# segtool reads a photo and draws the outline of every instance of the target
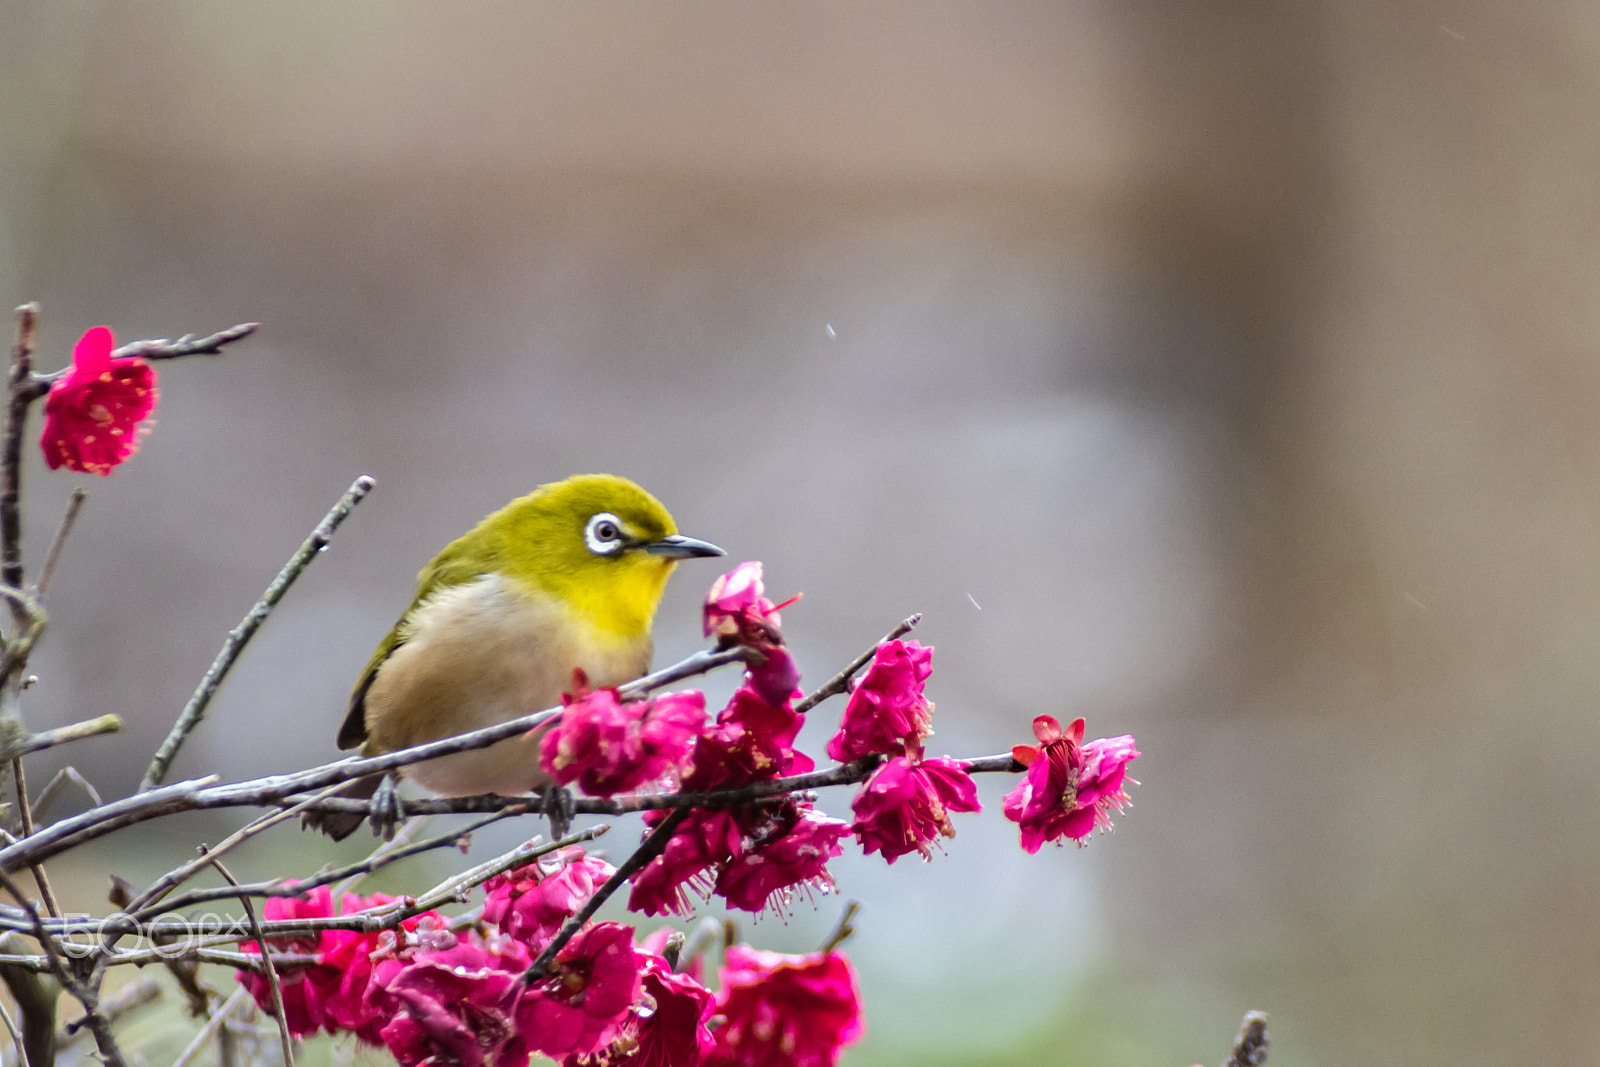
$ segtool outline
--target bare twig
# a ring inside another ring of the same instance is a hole
[[[534,840],[448,879],[424,893],[360,911],[322,918],[261,921],[260,929],[268,939],[313,934],[326,930],[352,930],[369,933],[393,928],[415,915],[465,898],[470,889],[507,870],[525,865],[543,855],[600,837],[611,828],[603,823],[547,844]],[[103,946],[100,951],[100,967],[176,959],[196,958],[239,965],[241,957],[203,953],[213,947],[256,938],[255,932],[244,922],[216,918],[185,923],[186,938],[182,950],[175,952],[159,947],[122,952]],[[132,914],[124,912],[105,918],[74,917],[49,923],[50,931],[59,936],[105,934],[112,947],[117,938],[142,927]],[[39,960],[17,956],[0,957],[0,964],[15,963],[37,969]],[[278,955],[275,960],[294,959]]]
[[[215,776],[177,783],[108,804],[41,829],[31,837],[0,849],[0,870],[14,870],[131,825],[176,812],[226,807],[271,805],[303,792],[451,753],[479,748],[525,732],[562,712],[559,707],[447,739],[375,757],[348,759],[295,774],[268,777],[225,786],[214,786]],[[716,806],[749,802],[767,795],[862,781],[875,765],[869,758],[812,775],[793,776],[732,790],[606,801],[578,800],[576,810],[580,813],[611,814],[683,806]],[[408,814],[493,810],[475,798],[472,804],[433,801],[405,802],[402,809]],[[996,772],[1016,773],[1019,767],[1008,754],[969,760],[971,773]],[[340,798],[308,803],[296,810],[343,810]]]
[[[206,708],[242,650],[288,589],[320,551],[327,546],[338,527],[375,484],[369,476],[358,478],[315,528],[282,569],[259,600],[232,631],[152,761],[139,788],[139,792],[147,792],[161,783],[181,745],[202,719]]]
[[[28,914],[32,923],[33,935],[41,946],[49,962],[51,972],[62,987],[80,1002],[84,1011],[84,1021],[94,1035],[100,1057],[107,1067],[127,1067],[109,1022],[99,1010],[97,986],[80,980],[62,958],[57,941],[45,928],[36,908],[24,898],[14,883],[5,874],[0,874],[0,884]],[[53,1034],[54,1020],[52,1015],[51,1028]]]
[[[260,954],[217,949],[216,944],[230,944],[253,939],[255,935],[244,921],[240,919],[236,936],[220,935],[200,944],[183,943],[162,945],[134,950],[115,951],[107,960],[109,966],[133,966],[142,967],[155,963],[211,963],[243,970],[263,971]],[[43,954],[0,953],[0,968],[13,967],[43,974],[52,974],[49,958]],[[272,953],[275,966],[282,970],[315,965],[322,961],[318,954]],[[272,924],[263,922],[263,931],[270,937],[274,936]],[[293,935],[303,931],[288,931]]]
[[[23,761],[19,758],[12,759],[11,768],[15,784],[19,819],[24,839],[33,833],[34,827]],[[60,917],[61,912],[42,864],[32,864],[31,870],[47,911],[51,916]]]
[[[41,603],[29,593],[19,588],[0,584],[0,597],[7,601],[13,620],[13,629],[5,644],[5,655],[0,660],[0,680],[4,683],[8,701],[14,708],[17,695],[21,689],[21,674],[33,647],[44,631],[48,618]]]
[[[674,970],[680,972],[686,971],[709,944],[720,936],[722,927],[718,919],[706,915],[690,931],[685,940],[685,944],[681,948],[677,960],[673,965]]]
[[[255,910],[248,894],[241,894],[238,898],[262,953],[262,960],[272,997],[274,1016],[278,1026],[281,1048],[285,1067],[294,1067],[294,1060],[291,1036],[289,1032],[281,985]],[[202,855],[210,858],[211,864],[232,887],[239,888],[239,882],[220,861],[208,853],[203,844],[200,849]]]
[[[22,588],[20,491],[21,441],[28,409],[36,395],[28,395],[26,388],[32,374],[32,356],[36,335],[39,307],[36,303],[28,303],[16,308],[17,331],[12,353],[9,381],[10,396],[0,454],[0,582],[16,588]]]
[[[54,800],[69,781],[76,784],[87,793],[93,805],[97,807],[103,804],[101,796],[91,783],[72,766],[62,767],[34,800],[32,807],[32,814],[35,820],[40,819]]]
[[[380,848],[364,860],[321,872],[290,884],[282,879],[247,884],[233,888],[219,887],[191,891],[130,914],[135,921],[221,899],[237,899],[242,893],[255,897],[267,898],[300,896],[313,889],[343,880],[351,882],[400,860],[429,851],[459,845],[477,830],[501,819],[524,813],[530,806],[526,804],[489,815],[458,830],[417,843],[393,849]],[[333,892],[336,898],[349,890],[344,884]]]
[[[207,866],[216,866],[218,858],[249,839],[301,813],[305,805],[318,798],[310,798],[302,804],[266,815],[239,829],[202,855],[164,874],[127,906],[126,911],[136,915],[163,899],[170,891]]]
[[[174,359],[194,355],[207,355],[220,354],[224,346],[252,335],[259,327],[260,323],[242,323],[204,337],[196,338],[192,335],[186,335],[174,341],[164,339],[135,341],[114,350],[112,354],[114,358],[138,357],[148,360]]]
[[[604,824],[573,833],[550,844],[540,843],[537,838],[488,861],[448,879],[416,898],[415,903],[404,909],[411,914],[416,914],[464,899],[467,892],[491,878],[506,871],[522,866],[544,855],[593,840],[610,831],[610,825]]]
[[[248,991],[242,987],[236,990],[212,1015],[206,1025],[199,1031],[174,1062],[173,1067],[187,1067],[211,1038],[218,1032],[227,1016],[237,1009],[249,996]]]
[[[161,997],[162,989],[160,984],[154,977],[139,977],[105,998],[101,1005],[101,1010],[108,1020],[114,1022],[123,1015]],[[56,1034],[57,1045],[68,1044],[84,1032],[86,1020],[81,1017],[67,1021]]]
[[[23,1038],[20,1030],[3,1003],[0,1003],[0,1022],[12,1040],[13,1047],[21,1050],[23,1058],[20,1062],[20,1067],[29,1067],[26,1050],[24,1049]]]
[[[1269,1045],[1269,1036],[1267,1030],[1268,1014],[1260,1011],[1249,1011],[1244,1017],[1236,1039],[1232,1054],[1222,1067],[1258,1067],[1266,1062]]]
[[[660,854],[683,821],[687,818],[690,808],[681,808],[672,812],[658,824],[635,851],[595,892],[582,909],[568,919],[523,974],[521,985],[529,984],[541,978],[557,954],[620,886],[625,881]]]
[[[76,486],[71,492],[69,502],[48,551],[35,587],[35,594],[42,599],[47,589],[69,534],[86,497],[86,490]]]
[[[854,918],[860,908],[859,902],[851,899],[846,904],[839,920],[835,928],[819,949],[820,953],[825,955],[834,951],[837,947],[854,934],[855,930],[853,923]]]
[[[372,757],[353,757],[300,772],[257,779],[235,785],[210,788],[216,775],[143,792],[48,826],[29,839],[0,849],[0,870],[10,871],[134,824],[176,812],[208,808],[270,804],[293,795],[450,754],[484,748],[505,739],[521,735],[563,713],[564,708],[556,707],[452,737]],[[697,653],[675,666],[618,688],[623,699],[636,699],[665,684],[746,659],[751,653],[743,648],[714,653]]]
[[[872,660],[879,646],[902,637],[917,625],[922,617],[919,612],[906,618],[870,649],[861,654],[841,671],[795,705],[794,710],[802,715],[832,696],[846,692],[854,675]]]
[[[109,733],[119,732],[124,724],[120,716],[109,714],[92,719],[27,735],[16,742],[0,749],[0,759],[13,759],[62,744]]]
[[[431,820],[431,816],[418,816],[409,819],[390,839],[383,842],[333,890],[333,897],[337,899],[350,892],[369,874],[383,866],[413,852],[407,851],[416,837]],[[487,824],[486,820],[468,826],[467,832]],[[452,844],[460,838],[452,838]]]
[[[685,679],[707,673],[722,666],[738,662],[746,663],[760,659],[760,653],[743,647],[716,651],[703,651],[692,654],[678,663],[618,687],[619,698],[625,701],[638,699],[655,690]]]

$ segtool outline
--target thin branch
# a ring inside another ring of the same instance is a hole
[[[35,820],[39,820],[68,782],[75,783],[87,793],[93,805],[97,807],[103,804],[101,796],[92,784],[72,766],[61,768],[35,799],[32,806],[32,814]]]
[[[20,479],[21,463],[21,442],[28,409],[35,396],[28,395],[26,388],[32,373],[32,356],[36,335],[39,307],[36,303],[28,303],[16,308],[17,327],[16,340],[13,348],[9,379],[10,396],[0,454],[0,583],[21,589],[24,574],[21,557]]]
[[[42,599],[48,587],[68,536],[86,498],[86,490],[76,486],[71,492],[69,502],[48,551],[35,587],[35,595]]]
[[[451,754],[485,748],[507,738],[519,736],[561,714],[564,708],[556,707],[451,737],[372,757],[352,757],[301,772],[257,779],[233,785],[208,788],[217,780],[215,775],[150,790],[52,824],[27,840],[0,849],[0,870],[11,871],[136,823],[182,811],[211,808],[271,804],[286,797]],[[744,661],[751,653],[740,648],[714,653],[697,653],[679,664],[618,688],[622,699],[634,700],[661,686],[732,663]]]
[[[79,1001],[84,1010],[84,1021],[94,1035],[100,1056],[106,1067],[127,1067],[109,1022],[99,1011],[97,987],[79,980],[61,957],[56,940],[45,928],[36,908],[24,898],[13,882],[5,874],[0,874],[0,888],[4,888],[28,914],[32,922],[34,936],[47,956],[52,974],[62,987]]]
[[[289,1032],[281,985],[254,907],[248,894],[241,894],[238,898],[246,913],[246,917],[262,951],[262,960],[272,997],[274,1017],[278,1025],[284,1067],[294,1067],[294,1060],[291,1036]],[[212,867],[232,886],[238,888],[239,882],[217,858],[209,856]],[[209,855],[202,844],[201,855]]]
[[[683,821],[687,818],[690,809],[681,808],[674,811],[658,824],[629,858],[595,892],[584,907],[566,921],[556,935],[545,946],[522,976],[521,985],[527,985],[542,978],[557,954],[620,886],[625,881],[660,854]]]
[[[298,793],[447,754],[475,749],[521,734],[562,712],[559,707],[451,738],[375,757],[348,759],[296,774],[275,776],[222,786],[213,785],[217,776],[183,782],[122,799],[45,827],[29,838],[0,849],[0,870],[9,871],[50,857],[130,825],[182,811],[275,804]],[[859,760],[825,772],[779,779],[726,791],[633,798],[616,801],[578,800],[577,813],[609,814],[684,806],[699,807],[746,803],[768,795],[862,781],[875,764]],[[478,798],[464,798],[473,803],[451,807],[452,801],[409,801],[402,804],[405,814],[493,810]],[[970,773],[998,772],[1015,773],[1020,768],[1009,754],[968,760]],[[342,798],[310,802],[298,810],[341,810]]]
[[[696,957],[700,955],[711,942],[720,936],[722,925],[715,917],[705,916],[690,931],[673,966],[674,971],[681,972],[688,970]]]
[[[859,902],[851,899],[846,904],[839,920],[834,930],[821,946],[819,952],[824,955],[832,952],[855,932],[853,921],[860,908]]]
[[[326,930],[350,930],[369,933],[395,928],[406,919],[441,906],[464,899],[469,891],[490,878],[555,851],[596,839],[610,830],[609,824],[597,825],[548,844],[533,840],[446,880],[424,893],[348,914],[318,918],[261,921],[260,929],[268,939],[313,934]],[[201,955],[214,946],[255,939],[256,933],[244,922],[220,919],[185,922],[185,942],[177,953],[158,947],[122,952],[102,948],[100,967],[161,960],[196,958],[239,965],[239,956]],[[143,926],[132,914],[122,912],[104,918],[78,917],[49,923],[55,935],[104,934],[114,944],[115,939]],[[32,963],[20,957],[0,957],[0,963]],[[278,955],[275,960],[295,959]]]
[[[526,804],[489,815],[458,830],[396,849],[379,849],[363,860],[318,873],[292,883],[282,879],[245,884],[234,888],[218,887],[190,891],[131,914],[132,919],[140,921],[155,915],[168,913],[221,899],[236,899],[243,893],[254,897],[271,898],[300,896],[313,889],[343,880],[351,881],[381,869],[397,861],[437,849],[459,845],[477,830],[501,819],[524,813],[532,807]],[[342,884],[333,894],[337,898],[349,890]]]
[[[249,995],[247,990],[240,987],[218,1008],[204,1027],[195,1036],[175,1061],[173,1067],[186,1067],[222,1026],[225,1018],[239,1007]]]
[[[18,759],[22,756],[63,744],[109,733],[119,732],[124,726],[122,719],[114,713],[91,719],[27,735],[16,742],[0,749],[0,759]]]
[[[419,816],[410,819],[388,840],[383,842],[342,881],[333,889],[333,897],[337,899],[350,892],[370,873],[395,860],[416,853],[408,851],[416,837],[431,820],[431,816]],[[487,824],[488,820],[474,823],[467,828],[467,832]],[[443,838],[434,838],[437,842]]]
[[[319,798],[310,798],[305,803],[266,815],[239,829],[202,855],[181,865],[163,875],[129,904],[126,910],[136,915],[163,899],[172,890],[206,866],[215,866],[218,858],[247,840],[301,813],[305,806]]]
[[[3,1003],[0,1003],[0,1021],[11,1038],[14,1047],[22,1052],[21,1067],[29,1067],[28,1057],[23,1045],[23,1037],[15,1022],[5,1007]]]
[[[224,346],[252,335],[259,327],[260,323],[242,323],[201,338],[186,335],[174,341],[164,339],[135,341],[116,349],[112,354],[114,358],[138,357],[148,360],[174,359],[194,355],[209,355],[220,354]]]
[[[872,660],[879,646],[902,637],[917,625],[923,616],[919,613],[915,613],[905,619],[876,644],[860,655],[837,674],[799,702],[794,709],[797,713],[804,714],[830,697],[846,692],[854,675]]]
[[[315,528],[285,565],[259,600],[232,631],[152,761],[139,788],[139,792],[146,792],[159,785],[182,744],[203,718],[206,708],[242,650],[288,589],[320,551],[327,546],[338,527],[375,484],[369,476],[358,478]]]
[[[636,700],[655,690],[685,679],[707,673],[722,666],[737,662],[748,663],[753,660],[759,662],[761,654],[746,648],[739,647],[718,651],[702,651],[692,654],[678,663],[618,687],[618,697],[624,701]]]
[[[593,840],[610,831],[610,825],[603,824],[567,835],[558,841],[547,844],[540,843],[537,838],[488,861],[448,879],[416,898],[416,902],[405,909],[407,917],[454,902],[466,899],[467,892],[497,875],[521,866],[544,855]]]
[[[154,963],[212,963],[237,969],[263,971],[261,954],[222,950],[212,946],[219,944],[230,944],[254,939],[254,932],[241,919],[237,936],[220,935],[200,944],[157,945],[147,948],[114,952],[106,961],[109,966],[147,966]],[[45,974],[52,973],[48,957],[41,954],[0,953],[0,968],[13,967]],[[272,958],[275,966],[282,970],[317,965],[322,961],[319,954],[272,953]],[[263,929],[269,937],[274,936],[271,923],[263,922]]]
[[[134,980],[107,997],[101,1004],[101,1010],[108,1020],[114,1023],[117,1019],[131,1011],[161,997],[163,988],[154,977],[145,976]],[[81,1017],[67,1021],[58,1032],[56,1038],[58,1045],[65,1045],[70,1043],[84,1032],[87,1020]]]
[[[16,698],[21,689],[21,672],[34,645],[43,633],[48,619],[42,605],[34,596],[22,589],[0,584],[0,597],[7,601],[13,620],[13,631],[6,642],[4,656],[0,660],[0,680],[4,685],[8,701],[15,707]]]
[[[33,833],[34,826],[23,761],[17,758],[12,760],[11,768],[15,784],[18,811],[23,839]],[[47,911],[51,916],[59,918],[62,914],[42,864],[32,864],[31,870]]]
[[[1249,1011],[1244,1017],[1236,1039],[1232,1054],[1222,1067],[1258,1067],[1266,1062],[1270,1042],[1267,1030],[1268,1014],[1260,1011]]]

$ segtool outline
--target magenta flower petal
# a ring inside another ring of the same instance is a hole
[[[639,994],[641,965],[633,946],[632,929],[612,921],[589,925],[570,940],[555,957],[545,977],[529,989],[516,1004],[516,1026],[534,1051],[559,1059],[575,1055],[589,1055],[610,1044],[619,1035]]]
[[[771,904],[782,911],[798,888],[813,888],[831,892],[834,884],[826,866],[828,860],[841,854],[840,840],[849,830],[849,825],[810,809],[809,804],[792,804],[796,814],[782,820],[774,818],[769,836],[760,835],[724,866],[715,883],[714,891],[725,899],[730,907],[757,913]]]
[[[484,920],[498,926],[501,932],[523,943],[536,952],[558,932],[567,919],[576,914],[616,870],[607,862],[587,855],[581,847],[571,847],[485,882]]]
[[[1124,810],[1130,800],[1123,788],[1125,783],[1138,784],[1126,774],[1127,764],[1140,755],[1130,735],[1079,743],[1083,734],[1083,719],[1076,720],[1065,732],[1049,715],[1035,719],[1035,731],[1041,746],[1019,746],[1014,755],[1028,766],[1026,774],[1001,802],[1005,817],[1019,824],[1022,848],[1034,854],[1045,842],[1072,839],[1083,845],[1093,829],[1110,830],[1112,813]]]
[[[945,757],[913,762],[904,757],[893,757],[875,772],[858,793],[852,805],[855,819],[851,827],[867,854],[877,851],[891,864],[900,856],[915,850],[926,860],[930,855],[928,845],[940,836],[954,837],[948,812],[979,812],[975,783],[967,772],[968,764]]]
[[[704,698],[696,690],[663,694],[642,702],[620,704],[615,688],[580,693],[569,700],[560,720],[540,739],[540,765],[562,785],[576,781],[587,794],[605,797],[636,790],[666,778],[679,778],[705,719]]]
[[[728,950],[715,1009],[726,1021],[714,1031],[715,1047],[706,1062],[711,1067],[834,1067],[844,1046],[858,1040],[865,1030],[854,970],[842,953],[790,956],[733,945]]]
[[[914,641],[894,640],[879,645],[870,666],[851,692],[838,732],[827,742],[826,753],[838,762],[847,762],[873,753],[920,756],[924,739],[931,734],[932,705],[923,694],[923,687],[931,672],[932,649]]]
[[[110,329],[100,326],[87,331],[75,346],[72,368],[52,384],[45,400],[45,417],[41,443],[45,461],[52,470],[64,466],[74,471],[107,475],[136,451],[141,434],[140,424],[151,415],[158,397],[156,369],[140,357],[113,359],[114,338]]]

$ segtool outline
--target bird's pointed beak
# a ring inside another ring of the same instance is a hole
[[[654,542],[647,543],[641,546],[647,553],[668,559],[705,558],[725,556],[725,551],[716,546],[701,540],[681,535],[670,535]]]

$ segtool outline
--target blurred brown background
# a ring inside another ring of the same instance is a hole
[[[36,727],[115,710],[132,728],[70,755],[104,791],[127,791],[229,628],[335,496],[360,472],[380,485],[260,635],[175,771],[246,776],[326,759],[347,687],[431,552],[510,496],[577,470],[614,470],[652,487],[688,531],[767,564],[771,593],[807,595],[785,619],[814,681],[913,609],[936,655],[937,751],[976,755],[1024,740],[1033,714],[1088,715],[1091,735],[1135,732],[1143,750],[1133,811],[1091,848],[1023,856],[987,782],[988,807],[933,864],[840,861],[841,891],[865,902],[856,942],[872,1031],[847,1064],[1182,1064],[1220,1061],[1244,1008],[1273,1012],[1275,1065],[1596,1062],[1599,731],[1594,705],[1600,610],[1600,135],[1600,10],[1585,4],[1328,0],[1298,3],[750,3],[0,3],[0,300],[43,302],[46,368],[98,322],[129,340],[262,320],[261,335],[220,359],[163,366],[158,426],[130,465],[98,481],[59,575],[28,715]],[[97,909],[104,867],[145,871],[216,824],[172,821],[100,854],[69,892]],[[698,647],[696,603],[714,570],[685,566],[658,619],[659,662]],[[750,931],[758,944],[814,946],[838,908],[827,898]],[[29,547],[35,561],[75,478],[29,470]],[[275,848],[295,871],[334,853],[290,832]]]

